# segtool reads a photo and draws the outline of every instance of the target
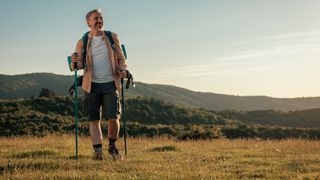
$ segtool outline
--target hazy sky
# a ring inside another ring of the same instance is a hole
[[[312,0],[219,0],[138,0],[132,1],[100,0],[80,1],[70,0],[2,0],[0,8],[0,20],[1,24],[0,45],[0,74],[19,74],[35,72],[48,72],[72,75],[67,66],[66,57],[74,51],[77,40],[88,30],[85,21],[85,15],[90,9],[101,8],[104,14],[105,22],[104,28],[118,33],[127,47],[129,68],[134,75],[136,81],[151,83],[168,84],[187,88],[192,90],[237,95],[263,95],[281,97],[320,96],[320,90],[320,23],[320,1]]]

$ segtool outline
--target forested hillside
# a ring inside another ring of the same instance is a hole
[[[128,128],[129,136],[147,136],[151,137],[158,136],[172,136],[181,139],[201,139],[226,137],[229,138],[288,138],[296,137],[317,139],[320,133],[320,123],[317,118],[320,110],[318,109],[291,112],[269,111],[252,111],[248,112],[234,111],[211,111],[203,109],[187,107],[172,104],[152,98],[143,98],[139,97],[126,100]],[[35,135],[40,136],[52,133],[73,133],[75,129],[73,115],[73,100],[69,97],[63,97],[45,98],[38,98],[14,100],[0,100],[0,136],[30,135]],[[79,126],[80,134],[88,135],[88,123],[85,119],[83,109],[82,100],[79,105],[80,110],[79,114],[80,120]],[[106,132],[106,120],[101,123]]]

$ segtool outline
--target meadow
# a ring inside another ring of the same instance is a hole
[[[128,147],[128,156],[122,161],[114,161],[106,154],[105,160],[101,161],[95,161],[91,160],[92,152],[92,148],[89,137],[83,136],[79,138],[79,160],[75,160],[75,137],[71,135],[49,135],[42,137],[27,136],[17,137],[4,137],[0,138],[0,179],[320,179],[320,141],[292,139],[280,140],[238,139],[231,140],[227,139],[204,140],[194,141],[178,141],[174,139],[161,137],[157,138],[131,138],[127,139]],[[119,139],[118,144],[121,152],[124,156],[124,150],[123,139]],[[104,140],[104,148],[107,147],[107,140]]]

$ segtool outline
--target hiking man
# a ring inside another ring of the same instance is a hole
[[[125,58],[121,48],[120,40],[117,34],[110,32],[109,36],[112,37],[113,45],[110,41],[106,32],[102,30],[103,24],[103,19],[102,14],[99,10],[95,9],[87,13],[86,17],[86,21],[90,31],[87,35],[87,44],[85,48],[84,45],[83,38],[79,40],[76,46],[76,52],[72,56],[73,66],[74,66],[75,61],[78,69],[84,68],[82,87],[85,96],[84,105],[85,113],[89,122],[89,129],[94,151],[93,156],[93,160],[103,160],[102,143],[102,133],[100,123],[100,111],[101,109],[102,119],[108,120],[108,134],[109,142],[108,153],[115,159],[122,159],[117,148],[116,143],[119,133],[120,127],[119,118],[120,120],[121,107],[119,97],[119,93],[121,89],[121,78],[126,78],[127,74],[127,67]],[[87,53],[82,53],[84,49]],[[77,67],[72,67],[74,70]],[[83,54],[87,54],[84,57]]]

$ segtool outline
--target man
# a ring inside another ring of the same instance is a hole
[[[119,98],[119,93],[121,89],[121,78],[126,78],[126,71],[127,67],[125,58],[122,52],[119,38],[117,34],[111,32],[115,47],[113,49],[105,33],[102,29],[103,25],[103,20],[102,13],[96,9],[87,13],[86,18],[87,25],[90,29],[88,36],[86,51],[86,65],[83,76],[82,88],[84,91],[85,97],[84,104],[86,116],[90,123],[89,128],[94,151],[93,158],[95,160],[103,160],[102,145],[102,133],[100,123],[100,107],[102,112],[102,119],[106,119],[108,122],[108,134],[109,142],[108,153],[115,159],[122,159],[117,148],[116,143],[119,133],[120,125],[119,121],[121,110]],[[77,63],[77,67],[78,69],[82,68],[84,59],[82,58],[83,42],[81,38],[76,45],[76,50],[77,54],[72,54],[72,61]]]

